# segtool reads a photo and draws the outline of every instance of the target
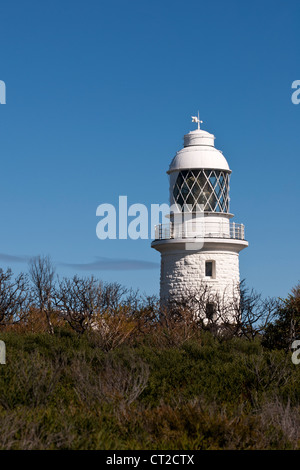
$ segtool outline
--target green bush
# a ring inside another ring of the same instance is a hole
[[[177,345],[160,342],[149,334],[147,341],[144,336],[131,343],[123,343],[111,351],[102,350],[95,339],[86,334],[80,335],[66,329],[57,329],[54,335],[10,332],[1,332],[1,339],[6,342],[7,364],[0,366],[0,449],[231,449],[300,449],[300,410],[299,406],[300,382],[299,368],[291,362],[290,352],[264,349],[259,340],[250,342],[242,338],[218,339],[206,331]]]

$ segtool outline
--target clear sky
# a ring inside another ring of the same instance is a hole
[[[232,170],[231,185],[231,208],[236,222],[245,224],[249,247],[240,254],[241,278],[246,278],[248,285],[266,296],[285,296],[299,280],[299,234],[300,106],[291,102],[291,83],[300,78],[300,0],[270,1],[135,0],[123,1],[11,0],[1,4],[1,45],[0,80],[6,81],[7,105],[0,105],[0,209],[1,221],[0,244],[0,267],[10,266],[16,272],[27,269],[27,258],[39,254],[51,255],[60,275],[94,275],[106,281],[115,281],[151,294],[159,291],[159,253],[150,248],[150,240],[99,240],[96,235],[96,207],[103,203],[117,204],[119,195],[127,195],[129,204],[142,203],[147,205],[168,202],[168,180],[166,171],[173,156],[182,146],[184,134],[195,128],[190,119],[199,109],[203,128],[216,136],[216,147],[222,150]]]

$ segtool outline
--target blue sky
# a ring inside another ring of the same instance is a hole
[[[117,204],[119,195],[128,195],[128,204],[141,203],[148,205],[168,202],[168,181],[166,170],[176,151],[182,147],[183,135],[196,127],[189,118],[199,110],[204,123],[202,127],[216,136],[216,147],[222,150],[232,170],[231,185],[231,208],[236,222],[245,224],[249,247],[240,254],[241,277],[246,278],[248,285],[267,296],[285,296],[299,280],[299,235],[300,105],[291,104],[292,82],[300,78],[299,1],[156,1],[50,1],[12,1],[1,4],[1,56],[0,79],[6,82],[8,104],[0,106],[0,210],[1,222],[0,245],[0,266],[11,266],[15,272],[27,269],[27,257],[48,253],[56,264],[59,275],[92,274],[106,281],[115,281],[151,294],[159,291],[159,253],[150,248],[150,240],[99,240],[96,236],[96,207],[103,203]]]

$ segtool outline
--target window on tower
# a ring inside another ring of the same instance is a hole
[[[214,320],[215,314],[215,304],[210,302],[209,301],[206,305],[206,318],[208,318],[210,320]]]
[[[215,278],[215,262],[213,261],[206,261],[205,264],[205,275],[206,277]]]

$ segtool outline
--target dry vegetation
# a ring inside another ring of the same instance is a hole
[[[0,449],[7,449],[219,449],[300,449],[300,367],[292,363],[290,345],[299,333],[299,286],[284,300],[264,299],[241,287],[241,303],[235,307],[236,319],[234,327],[226,323],[227,310],[222,314],[222,299],[215,299],[217,319],[223,319],[223,328],[215,328],[215,320],[203,321],[193,314],[196,302],[199,309],[205,311],[205,289],[161,310],[156,298],[145,298],[116,284],[104,284],[93,278],[56,279],[49,258],[39,258],[31,261],[29,274],[14,278],[11,272],[0,272],[0,339],[6,342],[8,364],[0,366]]]

